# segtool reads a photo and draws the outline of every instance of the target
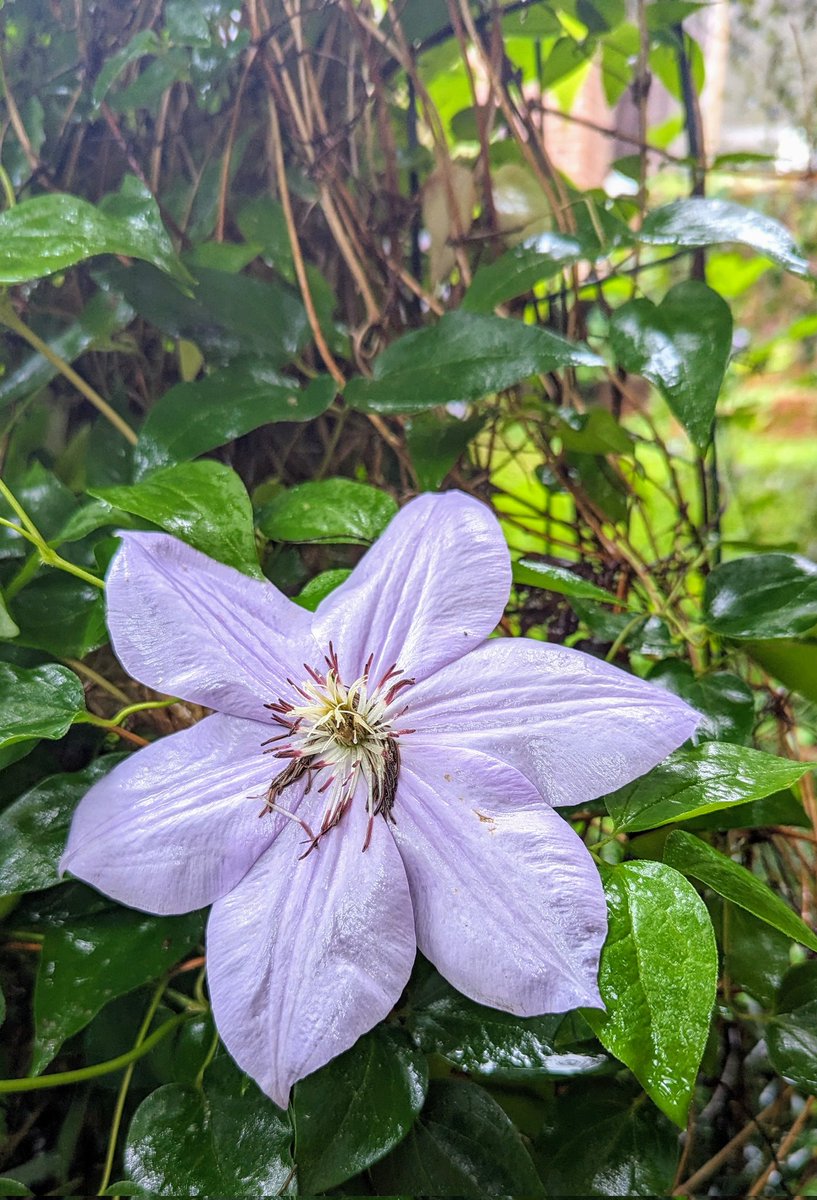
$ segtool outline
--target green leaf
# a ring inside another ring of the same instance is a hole
[[[80,887],[60,889],[48,913],[34,996],[35,1032],[31,1075],[39,1074],[54,1058],[64,1041],[84,1028],[107,1002],[156,978],[176,963],[200,936],[201,921],[198,913],[177,917],[152,917],[111,903]]]
[[[583,413],[568,409],[560,410],[556,431],[565,449],[584,454],[601,455],[612,454],[630,454],[633,447],[630,435],[607,409],[596,407],[587,412]]]
[[[765,797],[795,784],[809,770],[809,765],[795,762],[756,750],[732,744],[709,741],[695,747],[676,751],[647,774],[605,798],[605,805],[618,830],[635,832],[682,820]]]
[[[413,416],[405,422],[405,437],[421,491],[433,491],[439,488],[470,442],[484,426],[484,417],[480,415],[459,419],[432,410]]]
[[[711,630],[726,637],[760,639],[789,638],[808,633],[817,626],[817,563],[795,554],[769,553],[749,556],[718,565],[707,578],[704,599],[704,619]]]
[[[166,1196],[274,1196],[282,1194],[293,1176],[293,1163],[289,1147],[292,1133],[287,1115],[263,1095],[226,1057],[219,1057],[206,1072],[203,1090],[181,1084],[169,1084],[151,1093],[136,1110],[128,1135],[125,1153],[125,1167],[131,1179],[152,1194]]]
[[[84,693],[81,682],[75,673],[68,668],[51,663],[30,669],[26,669],[0,662],[0,747],[35,738],[59,739],[65,735],[77,717],[85,711]]]
[[[513,580],[517,585],[538,587],[561,594],[573,597],[595,600],[604,603],[621,605],[620,599],[612,593],[583,578],[567,568],[553,564],[525,558],[513,564]]]
[[[817,936],[785,902],[751,872],[693,835],[677,829],[667,838],[663,861],[685,875],[694,878],[722,896],[813,951],[817,951]]]
[[[255,360],[238,360],[197,381],[178,384],[167,391],[152,408],[142,428],[135,451],[135,469],[138,478],[159,468],[189,460],[269,423],[284,421],[308,421],[321,414],[332,404],[336,391],[334,381],[329,376],[318,376],[304,389],[281,374],[270,364]]]
[[[24,510],[31,515],[45,539],[50,541],[68,518],[78,507],[75,497],[56,476],[36,460],[21,477],[15,481],[12,489],[16,498]],[[0,526],[0,559],[26,557],[31,551],[31,545],[18,534],[6,526]],[[0,516],[19,525],[19,520],[4,498],[0,496]]]
[[[0,1177],[0,1196],[15,1197],[26,1197],[34,1195],[25,1185],[10,1177]]]
[[[622,864],[604,873],[609,915],[609,932],[601,957],[599,984],[607,1013],[586,1009],[583,1014],[604,1046],[631,1069],[656,1105],[678,1125],[684,1126],[707,1037],[718,977],[718,959],[713,929],[706,907],[692,886],[682,876],[663,863],[641,861]]]
[[[316,611],[321,601],[346,580],[351,573],[351,568],[334,568],[320,573],[307,583],[301,591],[294,599],[302,607],[312,612]]]
[[[10,602],[10,611],[20,630],[15,643],[62,657],[82,658],[108,641],[104,613],[104,595],[101,589],[65,573],[56,571],[43,571]]]
[[[581,244],[574,238],[554,233],[543,233],[531,241],[508,250],[495,261],[479,267],[462,300],[461,308],[465,311],[490,314],[500,304],[531,291],[535,285],[560,273],[564,267],[579,261],[583,257]]]
[[[771,218],[732,202],[720,199],[690,198],[671,203],[648,214],[636,236],[642,242],[653,245],[667,245],[676,248],[693,248],[722,243],[739,243],[747,246],[796,275],[809,276],[809,266],[786,228]]]
[[[58,335],[46,338],[51,350],[65,361],[72,362],[88,350],[106,344],[113,334],[127,325],[134,315],[129,305],[120,298],[98,291],[93,295],[77,318]],[[0,408],[26,398],[42,390],[57,374],[57,368],[41,354],[34,352],[26,357],[18,367],[0,380]]]
[[[126,756],[122,754],[110,754],[99,758],[82,771],[51,776],[29,789],[0,814],[0,894],[20,893],[50,887],[60,882],[58,863],[64,849],[71,820],[77,805],[93,783],[102,777]]]
[[[358,1041],[354,1047],[296,1085],[293,1106],[299,1189],[308,1193],[318,1193],[341,1184],[385,1156],[407,1133],[424,1104],[428,1083],[426,1058],[397,1031],[381,1026]]]
[[[775,639],[753,639],[743,642],[742,647],[756,662],[788,688],[798,692],[809,700],[817,701],[817,641],[811,641],[779,638]]]
[[[432,1082],[425,1107],[409,1134],[389,1156],[370,1170],[378,1194],[404,1193],[437,1196],[452,1195],[483,1200],[485,1196],[523,1195],[527,1197],[543,1197],[544,1191],[522,1138],[498,1104],[485,1090],[473,1083],[445,1080]]]
[[[670,659],[658,664],[650,673],[649,678],[685,700],[703,716],[694,734],[695,741],[723,741],[744,744],[749,740],[754,724],[754,693],[739,676],[726,672],[715,672],[697,677],[687,662]]]
[[[527,1078],[531,1076],[570,1076],[597,1069],[607,1061],[606,1056],[576,1053],[573,1049],[559,1050],[556,1043],[556,1034],[563,1022],[562,1014],[524,1018],[480,1005],[461,995],[426,963],[424,969],[416,967],[408,995],[407,1027],[426,1054],[440,1054],[463,1071],[504,1078]]]
[[[632,300],[615,310],[610,322],[610,345],[617,362],[629,372],[642,375],[656,385],[696,446],[702,449],[709,443],[717,399],[731,351],[732,319],[728,304],[714,291],[701,282],[691,280],[676,284],[657,306],[647,299]]]
[[[197,549],[248,574],[260,577],[249,497],[238,475],[229,467],[214,461],[204,461],[180,464],[157,471],[136,485],[89,490],[89,494],[151,522]]]
[[[375,359],[372,379],[357,377],[348,383],[344,392],[345,399],[354,407],[385,412],[413,412],[455,401],[471,400],[508,388],[534,374],[570,365],[600,365],[600,360],[581,344],[570,342],[546,329],[525,325],[521,321],[458,311],[446,314],[432,326],[403,335]]]
[[[776,992],[790,965],[790,939],[743,909],[727,902],[723,904],[722,941],[724,956],[723,972],[734,989],[746,991],[767,1008],[773,1007]]]
[[[381,534],[398,509],[391,496],[376,487],[342,478],[303,483],[281,493],[262,509],[258,517],[258,528],[269,540],[300,543],[319,542],[340,544],[345,543],[368,545]]]
[[[0,213],[0,284],[22,283],[63,270],[81,261],[102,254],[116,254],[145,260],[187,285],[191,277],[176,255],[162,222],[155,201],[147,190],[134,177],[127,177],[119,194],[107,197],[104,206],[97,207],[76,196],[54,192],[26,200]]]
[[[598,1079],[578,1082],[558,1096],[552,1110],[553,1118],[535,1145],[535,1157],[549,1196],[604,1196],[651,1197],[670,1194],[678,1157],[678,1131],[671,1122],[646,1101],[645,1094],[617,1081]]]
[[[160,48],[160,42],[155,32],[151,29],[142,29],[129,42],[116,53],[107,58],[95,81],[91,95],[92,102],[96,107],[102,101],[113,83],[127,66],[148,54],[155,54]]]
[[[14,621],[7,609],[5,599],[0,592],[0,640],[14,639],[20,632],[19,627]]]
[[[795,965],[784,976],[776,997],[776,1013],[765,1030],[769,1056],[775,1070],[809,1094],[817,1092],[817,961],[812,960]]]

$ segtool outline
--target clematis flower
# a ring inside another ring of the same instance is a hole
[[[156,690],[217,710],[197,724],[133,754],[89,791],[76,811],[62,867],[123,904],[157,914],[181,913],[212,904],[207,931],[207,972],[215,1021],[229,1052],[277,1104],[286,1106],[292,1084],[343,1051],[390,1012],[407,982],[418,947],[455,987],[476,1001],[523,1016],[601,1005],[596,978],[607,913],[598,873],[584,845],[554,806],[584,802],[623,785],[655,765],[693,732],[698,715],[672,694],[576,650],[522,638],[489,638],[503,612],[511,584],[510,554],[490,509],[459,492],[421,496],[405,506],[347,579],[311,615],[267,583],[253,580],[162,533],[125,532],[107,584],[108,622],[115,653],[131,675]]]

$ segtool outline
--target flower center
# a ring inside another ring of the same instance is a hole
[[[400,763],[398,738],[412,730],[395,730],[394,723],[407,710],[394,704],[402,691],[413,682],[394,665],[373,686],[370,677],[373,654],[369,659],[362,675],[348,686],[343,683],[336,654],[330,642],[324,673],[304,663],[307,678],[300,685],[289,679],[290,694],[266,705],[281,732],[264,742],[265,752],[289,763],[271,780],[261,815],[276,811],[298,822],[309,836],[307,854],[316,848],[321,837],[337,824],[351,805],[361,780],[365,788],[369,822],[364,851],[370,842],[374,819],[379,814],[392,821]],[[301,817],[284,809],[277,801],[285,790],[306,775],[305,794],[309,794],[317,775],[321,781],[317,792],[326,794],[326,804],[320,828],[316,834]]]

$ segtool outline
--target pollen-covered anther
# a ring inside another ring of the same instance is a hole
[[[400,693],[413,682],[394,663],[372,687],[370,676],[373,655],[368,659],[363,674],[348,686],[343,682],[335,649],[330,643],[325,672],[304,663],[305,679],[299,683],[290,679],[291,695],[266,706],[281,731],[263,743],[265,753],[290,762],[270,783],[262,813],[276,812],[300,820],[278,804],[280,794],[306,775],[305,794],[311,790],[315,774],[321,775],[317,792],[326,796],[326,806],[317,836],[301,821],[310,839],[307,854],[316,848],[321,837],[337,824],[351,805],[361,780],[364,785],[369,822],[363,850],[369,846],[375,815],[392,820],[400,763],[397,738],[410,730],[394,730],[394,721],[405,713],[405,706],[394,712],[393,705]]]

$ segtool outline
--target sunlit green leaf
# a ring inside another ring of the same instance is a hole
[[[271,540],[300,543],[312,542],[369,544],[379,536],[397,510],[396,503],[388,494],[372,486],[341,478],[303,483],[281,493],[262,509],[258,517],[258,525],[262,533]]]

